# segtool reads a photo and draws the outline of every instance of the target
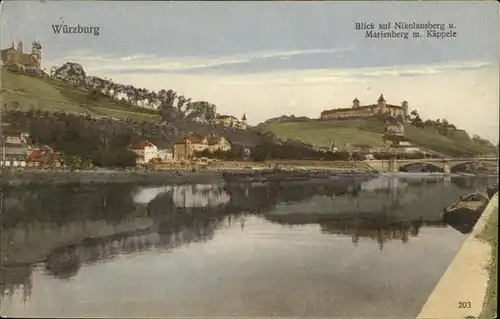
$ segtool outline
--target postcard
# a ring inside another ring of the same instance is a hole
[[[0,4],[0,119],[1,315],[8,317],[253,318],[264,317],[355,318],[492,318],[496,313],[496,247],[498,240],[498,176],[500,11],[498,2],[241,1],[207,2],[173,1],[7,1]]]

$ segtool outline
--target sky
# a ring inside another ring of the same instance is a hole
[[[350,107],[355,96],[364,104],[373,104],[383,92],[388,103],[398,105],[407,99],[410,110],[416,109],[424,119],[443,118],[472,134],[478,134],[498,143],[500,23],[498,2],[279,2],[99,2],[37,1],[7,1],[2,4],[2,49],[22,39],[28,50],[33,39],[39,40],[43,48],[42,68],[48,68],[68,61],[81,63],[89,75],[111,78],[115,82],[153,90],[172,89],[195,100],[204,100],[217,105],[218,113],[240,117],[246,112],[250,125],[284,114],[317,118],[323,109]],[[366,38],[365,31],[355,30],[355,23],[405,22],[454,24],[457,37],[441,39],[423,37],[418,39]],[[61,24],[99,27],[99,35],[85,34],[55,34],[53,25]]]

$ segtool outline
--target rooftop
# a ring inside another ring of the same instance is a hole
[[[142,140],[144,141],[141,141],[131,145],[129,148],[132,149],[143,149],[147,147],[154,147],[156,146],[147,140]]]
[[[200,135],[195,134],[191,134],[189,135],[184,137],[178,140],[175,144],[184,144],[188,142],[191,143],[198,144],[202,144],[206,142],[206,138]]]

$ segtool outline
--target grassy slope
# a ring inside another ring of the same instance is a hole
[[[287,122],[263,124],[258,125],[264,130],[272,132],[283,138],[289,138],[298,140],[321,147],[329,147],[333,141],[341,149],[345,147],[347,143],[354,144],[366,144],[376,148],[384,146],[381,136],[384,130],[384,124],[374,119],[361,120],[360,118],[355,120],[329,121]],[[424,148],[451,155],[460,154],[465,150],[472,154],[495,154],[495,148],[487,147],[480,143],[472,140],[462,131],[458,131],[448,136],[444,136],[437,133],[435,129],[431,128],[420,129],[406,124],[405,129],[405,135],[413,144]]]
[[[73,87],[63,81],[55,79],[31,77],[9,73],[2,67],[1,74],[1,87],[7,91],[2,93],[3,97],[3,103],[7,103],[7,109],[14,109],[12,102],[16,101],[19,102],[19,110],[39,109],[43,111],[61,111],[71,113],[86,113],[92,116],[107,116],[122,119],[130,118],[137,121],[159,122],[160,118],[154,111],[134,106],[124,103],[120,103],[103,96],[97,102],[89,100],[87,90]]]

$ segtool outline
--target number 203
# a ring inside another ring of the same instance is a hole
[[[462,301],[458,302],[458,308],[471,308],[471,302],[469,301]]]

